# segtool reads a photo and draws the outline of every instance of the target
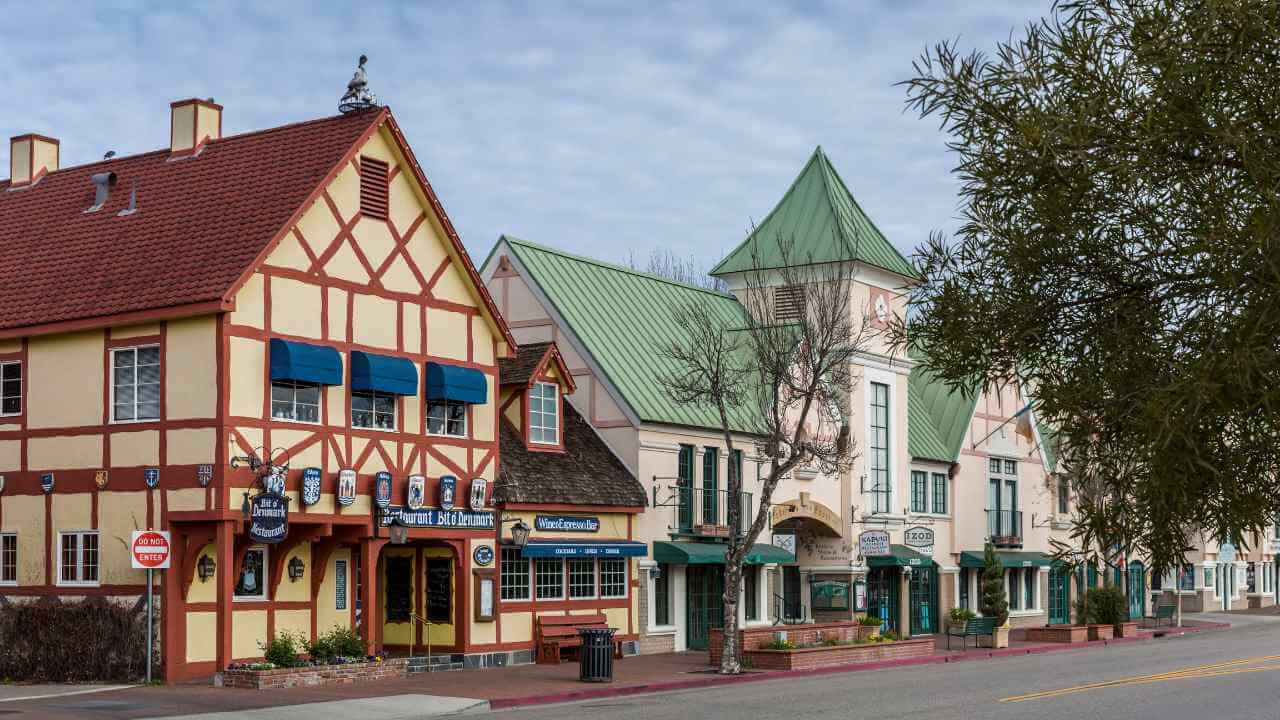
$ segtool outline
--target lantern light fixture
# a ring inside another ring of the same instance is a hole
[[[288,562],[288,573],[291,581],[295,582],[301,578],[305,571],[305,564],[299,557],[295,556]]]
[[[216,570],[216,563],[213,558],[208,555],[202,555],[197,563],[197,571],[201,582],[206,582],[213,576]]]

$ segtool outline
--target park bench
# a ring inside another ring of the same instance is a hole
[[[592,628],[603,629],[609,627],[603,614],[584,615],[542,616],[536,618],[535,627],[538,663],[562,663],[562,650],[569,648],[579,648],[583,642],[577,631],[582,628]],[[622,658],[621,646],[623,641],[614,638],[614,657]]]
[[[1167,620],[1171,626],[1174,624],[1175,613],[1176,609],[1174,605],[1169,604],[1156,606],[1153,614],[1148,616],[1144,616],[1143,620],[1148,620],[1153,621],[1153,627],[1159,627],[1161,620]]]
[[[993,634],[995,629],[995,618],[977,618],[966,621],[963,626],[949,625],[946,632],[947,638],[947,649],[951,650],[951,637],[962,637],[962,649],[967,650],[967,638]]]

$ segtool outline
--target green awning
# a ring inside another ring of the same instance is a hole
[[[682,542],[654,541],[653,546],[653,558],[655,562],[662,563],[693,565],[724,564],[728,546],[722,543]],[[746,564],[753,565],[796,562],[794,555],[781,548],[766,544],[753,544],[746,556]]]
[[[1003,551],[997,551],[996,554],[1005,568],[1030,567],[1039,567],[1048,568],[1053,565],[1053,558],[1041,552]],[[967,551],[961,553],[959,565],[966,568],[980,568],[984,566],[983,551]]]
[[[890,554],[885,556],[874,556],[867,558],[868,567],[887,567],[908,566],[915,567],[928,566],[933,564],[932,558],[922,554],[904,545],[892,544],[890,548]]]

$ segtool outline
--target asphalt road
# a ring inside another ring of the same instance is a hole
[[[485,717],[564,720],[565,715],[644,720],[783,718],[802,720],[989,718],[1054,719],[1124,718],[1161,720],[1280,719],[1280,620],[1231,616],[1232,630],[1116,646],[1102,650],[1083,650],[946,665],[924,666],[766,682],[503,711]]]

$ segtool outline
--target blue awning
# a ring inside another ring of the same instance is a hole
[[[440,363],[428,362],[426,366],[426,399],[431,400],[450,400],[473,404],[484,404],[487,399],[487,382],[484,374],[475,369]]]
[[[417,394],[418,382],[416,366],[411,360],[368,353],[354,350],[351,354],[352,374],[352,389],[356,391],[379,391],[391,394],[411,396]]]
[[[527,558],[550,557],[643,557],[647,555],[647,545],[641,542],[625,541],[572,541],[550,540],[529,540],[522,551],[522,555]]]
[[[327,385],[344,385],[342,356],[335,348],[273,338],[270,341],[270,380],[290,380]]]

